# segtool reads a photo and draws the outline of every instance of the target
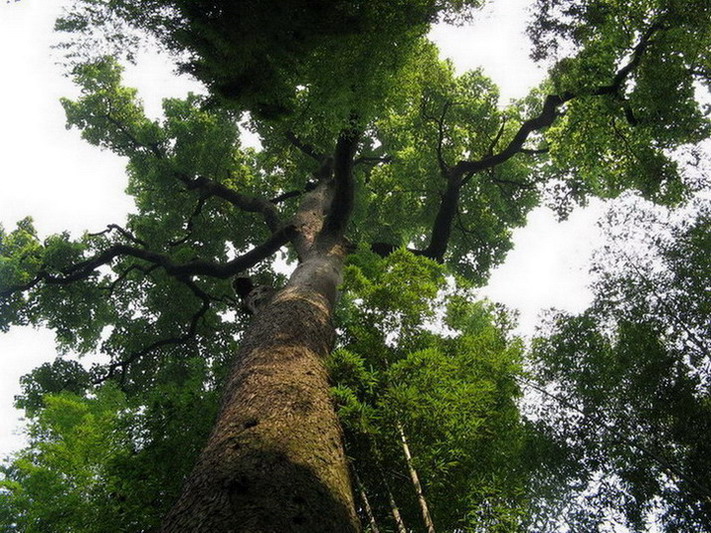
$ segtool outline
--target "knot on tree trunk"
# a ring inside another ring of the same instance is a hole
[[[251,279],[247,277],[236,277],[233,282],[233,287],[236,293],[240,298],[242,302],[242,309],[246,312],[253,315],[266,306],[270,302],[277,290],[273,287],[265,285],[254,285]]]

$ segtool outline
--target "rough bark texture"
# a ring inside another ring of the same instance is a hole
[[[181,498],[165,520],[162,531],[166,533],[220,533],[355,532],[359,530],[342,442],[342,433],[335,414],[323,361],[332,347],[335,331],[331,320],[332,308],[344,254],[343,247],[339,245],[311,254],[295,271],[290,281],[255,318],[238,354],[235,368],[228,384],[220,415],[209,441],[185,486]]]
[[[317,172],[317,185],[304,196],[291,224],[295,231],[291,239],[300,262],[285,288],[278,292],[257,313],[243,340],[223,398],[223,405],[212,433],[183,489],[183,493],[164,521],[161,533],[356,533],[360,530],[344,450],[342,433],[336,414],[323,361],[333,347],[335,332],[332,316],[346,253],[344,234],[353,203],[352,162],[358,140],[358,133],[347,129],[339,137],[333,158],[324,158]]]

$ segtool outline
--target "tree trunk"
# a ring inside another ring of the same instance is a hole
[[[371,533],[380,533],[380,530],[378,526],[365,488],[354,468],[353,469],[353,476],[359,491],[360,499],[362,503],[364,512],[368,518]]]
[[[388,501],[392,515],[397,527],[398,533],[408,533],[406,528],[398,507],[393,495],[386,481],[384,481],[388,498]]]
[[[414,466],[412,457],[402,424],[398,421],[397,428],[401,441],[402,448],[404,453],[411,480],[415,489],[423,520],[427,530],[427,533],[435,533],[434,525],[431,517],[426,499],[424,495],[418,473]]]
[[[340,427],[336,417],[323,362],[333,345],[335,335],[332,312],[345,253],[343,246],[339,243],[311,252],[294,272],[289,283],[256,315],[237,355],[237,360],[228,384],[216,425],[177,503],[166,518],[161,531],[165,533],[319,533],[347,533],[359,531]]]

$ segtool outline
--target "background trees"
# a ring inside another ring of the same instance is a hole
[[[591,308],[579,316],[553,315],[532,347],[537,378],[549,386],[540,397],[539,415],[553,438],[577,469],[569,484],[573,491],[581,491],[585,511],[572,520],[584,527],[615,506],[634,530],[644,530],[653,515],[670,530],[689,531],[709,529],[708,449],[704,435],[709,422],[709,308],[709,201],[705,197],[676,212],[666,212],[637,201],[610,213],[607,222],[608,242],[596,261],[596,299]]]
[[[45,323],[56,329],[61,345],[84,353],[100,348],[112,358],[89,373],[57,365],[37,374],[37,383],[70,383],[73,391],[114,381],[121,387],[130,427],[151,429],[120,443],[133,459],[169,443],[205,396],[205,413],[215,413],[208,401],[225,383],[228,361],[243,328],[229,279],[247,269],[257,281],[279,287],[285,283],[266,261],[284,246],[288,258],[305,261],[323,252],[329,260],[352,242],[388,257],[402,246],[480,284],[510,246],[510,229],[523,223],[527,211],[545,198],[564,213],[571,203],[592,196],[613,196],[630,186],[659,201],[677,202],[692,185],[679,171],[671,150],[703,140],[708,125],[693,96],[693,82],[708,83],[708,79],[708,7],[700,2],[692,17],[676,2],[540,4],[542,15],[533,29],[541,56],[549,52],[550,36],[569,38],[574,55],[557,63],[550,81],[526,99],[504,110],[498,107],[496,88],[478,72],[457,76],[421,36],[442,8],[459,9],[461,4],[328,3],[323,21],[348,21],[323,28],[315,12],[217,3],[205,4],[199,12],[180,2],[118,3],[84,3],[62,24],[71,31],[93,30],[96,24],[124,24],[152,32],[161,43],[185,53],[184,65],[211,86],[211,97],[166,101],[164,121],[147,119],[133,91],[120,85],[120,67],[105,58],[80,64],[73,70],[83,95],[64,104],[70,124],[81,129],[87,140],[126,156],[137,210],[125,224],[75,240],[64,234],[41,240],[27,220],[2,237],[2,323]],[[432,483],[458,479],[472,524],[518,523],[517,511],[490,511],[501,503],[516,510],[526,477],[517,471],[501,474],[500,457],[482,462],[487,450],[512,446],[502,455],[513,462],[521,429],[514,407],[517,355],[486,310],[463,302],[451,325],[453,338],[424,333],[422,318],[412,318],[407,330],[384,321],[418,316],[429,308],[409,296],[387,268],[413,283],[419,270],[385,265],[368,269],[354,289],[366,291],[342,322],[346,340],[333,365],[357,373],[369,356],[372,368],[360,376],[374,393],[344,373],[344,415],[350,407],[374,412],[351,427],[353,434],[376,442],[379,453],[394,455],[403,434],[414,450],[412,464]],[[449,392],[464,402],[449,411],[470,413],[469,424],[480,417],[490,436],[455,420],[446,435],[439,434],[427,411],[415,413],[413,404],[439,410]],[[236,114],[251,110],[251,128],[262,137],[263,150],[240,149]],[[434,505],[433,517],[455,528],[468,512]],[[151,412],[153,391],[167,398],[195,387],[195,403],[175,399]],[[487,487],[472,484],[472,457],[495,477]],[[392,302],[382,301],[364,279],[387,279]],[[409,396],[425,384],[451,384],[423,399]],[[206,436],[208,426],[193,427],[195,443]],[[453,453],[464,469],[448,474]],[[29,477],[18,467],[14,491]],[[56,468],[49,457],[39,456],[42,468]],[[365,316],[380,328],[358,328]],[[37,427],[54,428],[51,415]],[[168,414],[167,429],[153,423]],[[348,339],[349,317],[358,333]],[[296,519],[304,502],[293,500]],[[172,497],[153,497],[167,507]],[[78,416],[69,427],[81,427],[84,419]],[[375,509],[388,507],[374,495]],[[287,394],[287,404],[303,405]]]

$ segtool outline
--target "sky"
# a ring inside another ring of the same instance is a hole
[[[125,193],[124,159],[83,142],[76,130],[67,130],[59,98],[76,96],[77,90],[63,74],[58,55],[49,50],[55,40],[51,28],[63,0],[25,0],[7,3],[0,1],[0,221],[6,229],[12,229],[16,221],[31,214],[41,236],[66,230],[77,236],[86,230],[99,232],[109,223],[121,223],[133,205]],[[530,214],[526,227],[514,232],[514,248],[503,265],[493,272],[490,283],[481,293],[520,312],[520,334],[532,334],[539,311],[552,307],[574,312],[584,309],[592,297],[586,288],[588,259],[600,240],[595,223],[605,207],[599,202],[586,209],[577,209],[565,223],[558,223],[551,211],[541,207]],[[523,34],[529,0],[499,0],[477,14],[473,24],[462,27],[438,26],[430,33],[445,57],[452,58],[459,73],[479,66],[501,86],[503,100],[524,96],[530,87],[542,81],[544,73],[528,57],[528,43]],[[0,337],[0,459],[23,445],[19,412],[12,407],[13,397],[20,392],[19,377],[56,356],[52,331],[16,327]],[[201,86],[187,79],[175,77],[166,58],[157,54],[147,54],[126,71],[125,84],[138,88],[149,116],[159,117],[161,98],[184,96],[189,91],[199,91]]]

